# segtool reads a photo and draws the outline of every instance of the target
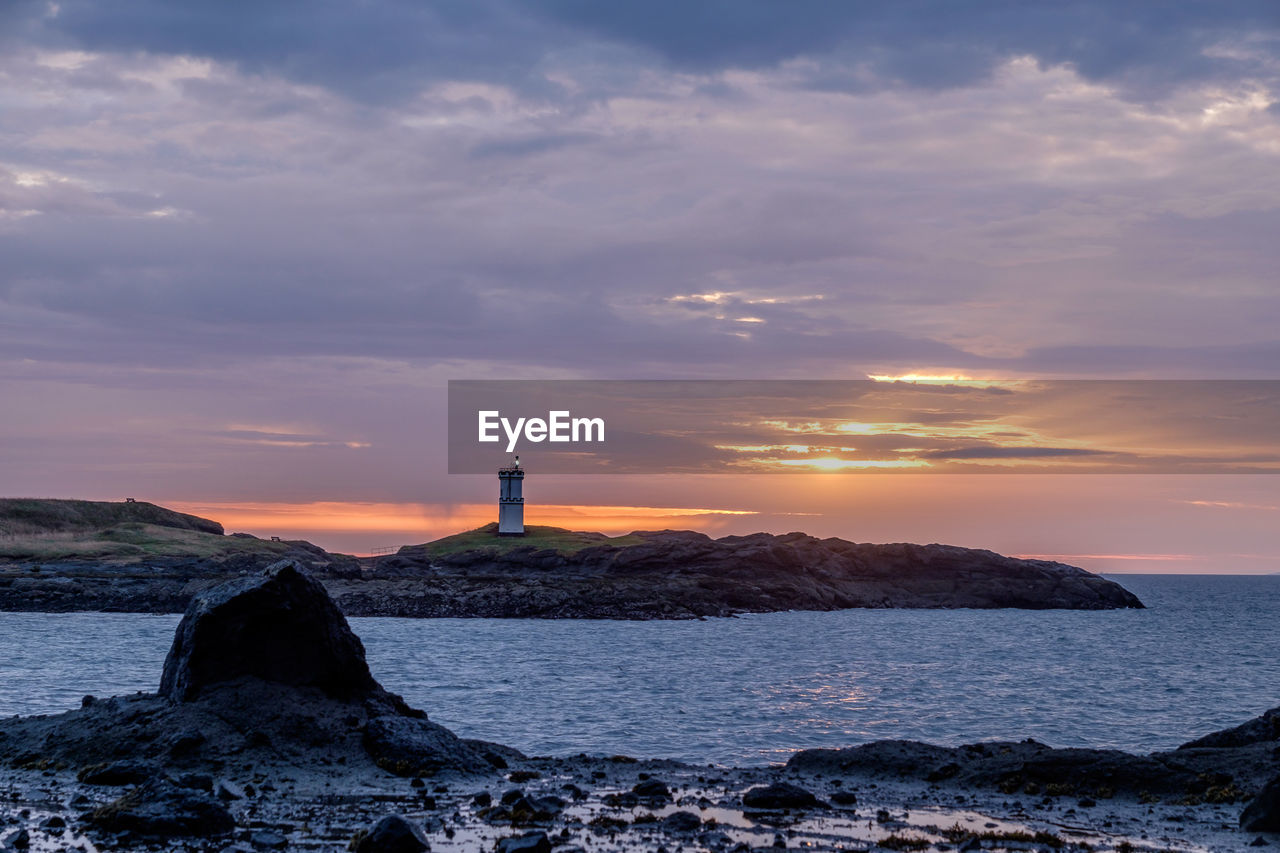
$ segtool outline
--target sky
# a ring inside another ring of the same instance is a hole
[[[447,474],[445,384],[450,379],[844,379],[913,375],[1013,379],[1280,379],[1280,10],[1274,2],[942,2],[469,0],[465,2],[112,2],[0,2],[0,494],[109,499],[131,496],[202,511],[238,530],[299,536],[352,553],[422,541],[492,519],[495,478]],[[947,541],[1015,553],[1055,554],[1104,571],[1280,571],[1280,481],[1265,475],[804,476],[546,476],[526,482],[530,519],[607,531],[684,526],[713,533],[802,530],[864,541]]]

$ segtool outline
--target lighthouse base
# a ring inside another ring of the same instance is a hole
[[[523,535],[525,531],[523,520],[523,502],[503,502],[499,503],[498,535]]]

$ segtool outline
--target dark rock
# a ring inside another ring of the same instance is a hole
[[[128,831],[146,836],[199,836],[220,835],[230,832],[235,826],[234,818],[218,800],[205,793],[178,787],[163,778],[155,778],[136,788],[117,800],[93,811],[86,819],[89,824],[99,829],[114,832]]]
[[[378,821],[373,827],[355,846],[355,853],[421,853],[430,849],[427,837],[421,826],[399,815],[389,815]]]
[[[1215,732],[1184,744],[1178,748],[1184,750],[1199,748],[1229,748],[1245,746],[1257,743],[1280,740],[1280,708],[1274,708],[1251,720],[1237,727]]]
[[[718,830],[713,830],[700,834],[698,837],[699,842],[704,846],[715,850],[726,849],[732,842],[732,838],[725,832]]]
[[[191,754],[205,742],[205,735],[197,730],[185,730],[174,737],[170,743],[169,750],[171,755],[177,757]]]
[[[1262,836],[1258,836],[1251,841],[1248,846],[1253,847],[1269,846],[1269,842],[1267,842]]]
[[[842,790],[833,793],[830,797],[831,801],[839,805],[856,805],[858,801],[856,794],[852,791]]]
[[[6,846],[19,850],[27,850],[30,846],[30,835],[27,829],[22,829],[17,832],[11,834],[4,839]]]
[[[1250,832],[1280,832],[1280,775],[1268,782],[1259,794],[1243,811],[1240,818],[1240,825],[1243,830]]]
[[[287,560],[274,564],[261,574],[244,577],[199,593],[187,608],[164,666],[159,693],[173,700],[190,701],[212,686],[248,677],[299,687],[316,687],[330,696],[344,700],[370,694],[380,689],[368,671],[363,646],[321,584],[306,574],[295,561]]]
[[[161,772],[157,765],[147,762],[131,760],[122,760],[108,763],[86,766],[79,771],[77,778],[80,782],[93,785],[112,786],[139,784],[157,775]]]
[[[641,804],[641,798],[632,792],[610,793],[602,797],[602,802],[606,805],[616,808],[632,808]]]
[[[702,822],[700,817],[693,812],[685,811],[676,811],[666,816],[661,822],[663,827],[667,832],[683,834],[695,832],[701,828]]]
[[[280,850],[285,849],[288,845],[288,839],[282,834],[273,830],[262,830],[251,833],[249,840],[250,844],[256,849]]]
[[[666,783],[656,779],[647,779],[640,782],[633,787],[632,792],[643,799],[650,800],[672,800],[672,795],[669,788]]]
[[[383,769],[401,776],[414,776],[429,775],[448,767],[483,773],[491,766],[484,758],[481,750],[460,739],[449,730],[420,717],[386,714],[371,718],[363,733],[363,743],[367,752]]]
[[[566,804],[564,800],[554,796],[530,797],[522,795],[509,804],[513,818],[526,821],[535,821],[539,822],[551,820],[563,810]]]
[[[52,830],[61,829],[66,827],[66,821],[61,815],[52,815],[40,823],[41,829]]]
[[[246,792],[240,787],[234,783],[227,780],[222,780],[217,783],[216,795],[218,799],[225,801],[233,801],[245,798]]]
[[[532,832],[523,835],[504,838],[499,840],[496,847],[497,853],[550,853],[552,848],[548,836],[542,832]]]
[[[492,795],[486,791],[475,794],[472,798],[472,804],[478,807],[489,807],[492,803]]]
[[[191,774],[185,774],[177,778],[174,782],[181,787],[190,788],[211,793],[213,792],[213,780],[211,776],[204,774],[193,773]]]
[[[1113,750],[1068,748],[1059,750],[1030,740],[1016,743],[987,743],[980,750],[970,746],[951,748],[909,741],[880,741],[849,748],[804,750],[788,759],[787,769],[804,773],[847,774],[851,772],[925,780],[934,768],[952,763],[958,766],[947,781],[962,786],[996,787],[1008,794],[1025,789],[1028,784],[1041,789],[1051,784],[1067,787],[1082,794],[1106,789],[1121,792],[1184,796],[1201,784],[1200,777],[1206,768],[1192,770],[1186,761],[1166,761],[1162,755],[1140,756]],[[1182,757],[1186,753],[1169,753]]]
[[[743,796],[743,805],[749,808],[770,810],[774,809],[809,808],[818,806],[818,800],[811,792],[792,784],[784,782],[777,782],[771,784],[750,789]]]

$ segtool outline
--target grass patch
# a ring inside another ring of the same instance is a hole
[[[1044,831],[1037,831],[1033,833],[1021,830],[995,831],[977,831],[964,827],[958,823],[947,829],[943,830],[939,833],[950,842],[959,844],[972,839],[982,842],[986,841],[995,843],[1004,842],[1039,844],[1056,850],[1065,846],[1066,842],[1060,836]]]
[[[526,527],[524,536],[498,536],[496,523],[490,523],[480,528],[444,537],[422,545],[407,546],[399,550],[401,554],[421,554],[431,558],[442,557],[478,550],[487,550],[499,555],[526,548],[548,549],[566,553],[574,553],[590,547],[605,545],[621,547],[638,544],[644,541],[642,537],[629,534],[611,538],[601,533],[579,532],[556,527],[532,525]]]
[[[74,500],[26,498],[0,498],[0,535],[23,535],[104,529],[122,523],[142,523],[221,535],[224,531],[221,525],[214,521],[175,511],[146,502],[109,502]]]
[[[185,557],[205,559],[240,554],[254,554],[283,555],[294,547],[290,543],[256,539],[228,537],[205,532],[134,522],[125,522],[99,530],[67,531],[0,535],[0,558],[49,562],[60,560],[124,560],[163,557]]]

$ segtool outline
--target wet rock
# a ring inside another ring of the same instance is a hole
[[[273,830],[262,830],[251,833],[249,843],[253,848],[261,850],[281,850],[288,847],[288,839],[282,834]]]
[[[542,832],[533,832],[522,835],[499,839],[496,848],[497,853],[551,853],[551,843],[547,835]]]
[[[553,796],[535,797],[521,796],[510,804],[510,808],[513,819],[539,822],[551,820],[563,810],[566,804],[561,798]]]
[[[371,719],[365,729],[363,739],[364,748],[380,767],[397,775],[410,776],[431,775],[446,767],[485,773],[491,766],[480,750],[459,738],[447,729],[420,717],[403,716],[388,714]]]
[[[18,850],[27,850],[30,846],[30,834],[25,828],[7,836],[4,840],[6,846]]]
[[[818,805],[818,799],[809,791],[787,782],[778,782],[750,789],[743,796],[743,805],[749,808],[771,810],[773,809],[810,808]]]
[[[170,742],[169,751],[171,755],[177,757],[191,754],[204,744],[206,739],[202,732],[193,729],[189,729],[178,733]]]
[[[858,800],[857,796],[854,792],[842,790],[834,792],[830,797],[830,801],[838,805],[848,806],[857,804]]]
[[[422,827],[400,815],[389,815],[378,821],[366,835],[357,842],[354,848],[355,853],[421,853],[430,849],[428,839]]]
[[[147,762],[131,760],[122,760],[113,762],[96,764],[82,768],[76,776],[79,781],[90,785],[113,786],[139,784],[158,775],[161,771],[157,765]]]
[[[380,690],[368,670],[363,646],[321,584],[304,572],[296,561],[286,560],[272,565],[263,573],[240,578],[197,594],[187,608],[164,666],[159,693],[176,701],[190,701],[212,686],[248,677],[299,687],[316,687],[329,696],[345,700]]]
[[[706,847],[715,850],[727,849],[732,842],[732,838],[725,832],[718,830],[714,830],[705,832],[698,836],[699,842]]]
[[[181,788],[162,778],[154,778],[111,803],[94,810],[86,820],[93,827],[110,832],[131,832],[146,836],[205,836],[226,834],[235,828],[234,818],[218,800],[207,794],[190,789]]]
[[[1259,794],[1243,811],[1240,818],[1240,825],[1243,830],[1251,832],[1280,832],[1280,775],[1268,782]]]
[[[222,780],[218,782],[215,794],[219,800],[228,801],[240,800],[245,798],[246,792],[239,786],[234,783],[227,780]]]
[[[213,780],[211,776],[204,774],[193,773],[191,774],[185,774],[175,779],[175,783],[180,787],[190,788],[211,793],[213,792]]]
[[[685,811],[676,811],[666,816],[662,821],[662,826],[665,831],[678,834],[685,834],[698,831],[702,825],[701,818],[693,812]]]
[[[645,800],[664,800],[668,801],[672,799],[672,795],[666,783],[656,779],[648,779],[638,783],[633,787],[632,792]]]

